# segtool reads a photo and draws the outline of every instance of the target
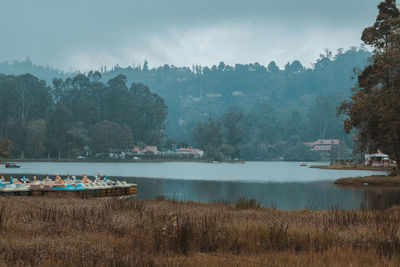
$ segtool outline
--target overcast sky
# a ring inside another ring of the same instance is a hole
[[[218,64],[221,60],[228,64],[258,62],[265,65],[274,59],[281,67],[287,62],[297,59],[309,67],[326,47],[335,52],[339,47],[347,49],[361,44],[360,36],[364,27],[372,25],[376,17],[378,0],[175,0],[67,0],[0,0],[0,61],[22,60],[29,56],[34,63],[47,65],[67,70],[80,70],[97,69],[102,65],[112,66],[116,64],[126,66],[143,62],[146,58],[151,66],[170,64],[177,66],[190,66],[194,64],[209,65]]]

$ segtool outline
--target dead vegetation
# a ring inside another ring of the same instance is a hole
[[[360,177],[342,178],[335,181],[334,180],[334,184],[343,187],[363,188],[374,187],[388,187],[399,188],[400,184],[400,177],[398,176],[392,176],[372,175],[374,176]]]
[[[342,211],[338,210],[320,211],[301,210],[297,211],[283,211],[263,207],[253,200],[241,200],[234,205],[221,203],[205,204],[159,200],[150,200],[144,201],[119,199],[27,198],[10,199],[2,197],[0,201],[0,265],[17,266],[233,266],[257,266],[261,265],[276,266],[298,265],[303,266],[345,266],[349,265],[356,266],[375,265],[396,266],[400,265],[400,209],[395,208],[381,211]]]

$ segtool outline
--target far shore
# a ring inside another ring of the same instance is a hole
[[[19,158],[13,158],[11,159],[0,159],[0,164],[4,164],[7,162],[58,162],[63,163],[63,162],[86,163],[159,163],[172,162],[183,163],[187,162],[202,163],[236,163],[257,162],[302,162],[304,161],[290,160],[280,160],[278,159],[260,160],[214,160],[202,158],[151,158],[129,159],[97,159],[89,158],[81,159],[73,158],[69,159],[61,158],[63,159],[47,158],[40,158],[36,159],[28,158],[23,159]],[[323,168],[327,165],[314,165],[309,168]]]
[[[311,168],[315,168],[333,170],[358,170],[377,171],[392,171],[393,169],[393,167],[387,166],[389,167],[381,166],[367,166],[363,164],[332,164],[328,165],[313,165],[309,167]]]
[[[6,159],[0,160],[0,164],[4,164],[6,162],[66,162],[89,163],[148,163],[171,162],[190,162],[207,163],[211,163],[214,161],[207,159],[173,159],[169,158],[165,159],[158,158],[154,159],[137,159],[139,160],[131,159],[75,159],[21,159],[15,158],[17,159]],[[224,162],[228,162],[237,163],[241,161],[222,161]]]

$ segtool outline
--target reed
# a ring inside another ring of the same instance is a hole
[[[373,265],[400,266],[400,208],[376,211],[364,211],[360,210],[344,211],[334,209],[326,211],[318,211],[306,209],[295,211],[282,211],[262,206],[254,200],[239,200],[235,205],[219,202],[208,204],[162,200],[96,199],[52,198],[36,198],[20,197],[16,199],[10,198],[0,198],[0,265],[5,266],[200,266],[249,266],[263,264],[282,266],[292,265],[309,266],[326,266],[349,265],[358,266]]]

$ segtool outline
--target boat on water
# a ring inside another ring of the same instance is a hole
[[[5,163],[5,167],[8,168],[19,168],[22,166],[15,164],[17,163]]]
[[[44,180],[38,180],[35,175],[32,180],[32,181],[24,176],[20,180],[11,176],[7,182],[3,174],[1,175],[0,186],[0,195],[8,195],[43,196],[77,196],[86,198],[91,197],[119,197],[132,195],[136,195],[136,184],[130,184],[124,181],[114,181],[105,176],[96,175],[93,180],[89,179],[84,173],[81,179],[78,179],[74,176],[63,178],[57,174],[54,175],[55,179],[51,179],[48,174]]]
[[[307,163],[303,162],[304,163],[300,163],[300,166],[307,166]]]

